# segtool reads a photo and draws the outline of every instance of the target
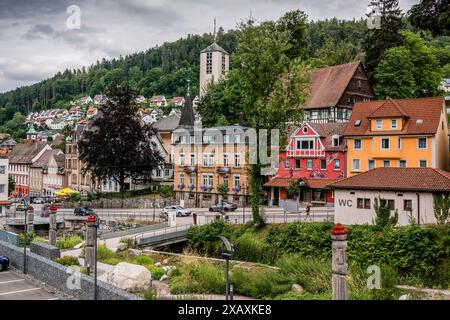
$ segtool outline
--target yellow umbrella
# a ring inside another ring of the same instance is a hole
[[[80,192],[73,189],[69,188],[65,188],[58,191],[58,192],[62,193],[66,195],[69,195],[74,193],[78,193]]]

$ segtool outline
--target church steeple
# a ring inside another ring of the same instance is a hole
[[[190,129],[194,127],[195,121],[195,116],[193,108],[193,103],[191,98],[190,89],[190,80],[187,80],[188,84],[186,96],[186,102],[184,107],[179,121],[178,128]]]
[[[200,52],[200,97],[204,95],[207,91],[207,87],[212,83],[216,83],[221,80],[226,73],[229,69],[229,53],[222,48],[217,42],[217,25],[215,17],[214,19],[214,29],[213,38],[214,40],[212,44]]]

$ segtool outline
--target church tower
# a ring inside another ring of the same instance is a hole
[[[216,83],[226,74],[229,69],[229,53],[217,44],[216,39],[216,21],[214,18],[214,42],[208,47],[201,51],[200,56],[200,98],[206,93],[208,86],[212,83]]]

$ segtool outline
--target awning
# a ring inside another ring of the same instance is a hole
[[[282,178],[273,178],[273,179],[269,181],[262,186],[267,187],[286,187],[290,186],[291,182],[294,179]]]
[[[264,187],[288,187],[290,186],[292,181],[299,180],[303,180],[305,183],[307,188],[314,189],[325,189],[329,188],[328,185],[334,182],[338,181],[338,179],[312,179],[304,178],[300,179],[284,178],[278,178],[276,177],[264,184]]]

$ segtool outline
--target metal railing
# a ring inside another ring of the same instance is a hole
[[[148,244],[168,240],[180,237],[186,235],[188,230],[193,225],[187,224],[189,225],[183,225],[172,227],[168,227],[163,229],[155,230],[152,232],[141,233],[140,235],[136,235],[130,238],[134,239],[134,243],[139,244],[137,245]]]

